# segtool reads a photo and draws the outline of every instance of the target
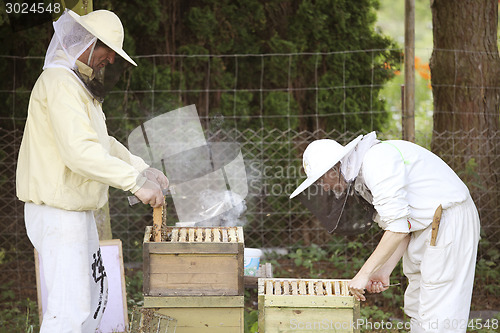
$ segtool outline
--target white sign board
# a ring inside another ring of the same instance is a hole
[[[117,239],[115,240],[108,240],[100,241],[101,254],[106,271],[106,275],[108,279],[108,301],[99,327],[97,332],[102,333],[106,333],[125,332],[128,325],[128,317],[123,260],[121,240]],[[42,322],[43,315],[47,306],[47,289],[46,289],[41,258],[35,249],[36,280],[37,282],[38,306],[40,322]]]

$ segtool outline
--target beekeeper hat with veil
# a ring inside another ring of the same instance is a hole
[[[77,14],[70,10],[66,10],[57,21],[53,23],[54,29],[54,34],[47,51],[43,69],[58,67],[66,68],[78,77],[95,98],[101,101],[107,93],[115,85],[123,71],[129,64],[138,66],[123,49],[124,31],[121,21],[116,14],[107,10],[98,10],[82,16]],[[121,57],[116,57],[113,65],[109,64],[96,72],[92,73],[81,73],[77,68],[76,63],[78,59],[86,50],[90,48],[90,53],[88,59],[84,59],[84,63],[89,66],[91,62],[97,42],[98,39]]]
[[[309,144],[303,154],[303,166],[307,177],[290,196],[290,198],[298,197],[304,206],[308,208],[318,219],[328,232],[344,235],[353,235],[365,232],[371,227],[375,210],[371,204],[357,193],[354,188],[354,183],[360,173],[363,158],[368,149],[380,141],[376,139],[375,131],[364,136],[360,135],[344,146],[334,140],[328,139],[316,140]],[[339,177],[343,177],[347,184],[343,193],[336,193],[332,191],[325,191],[318,181],[322,176],[339,163],[340,162]]]

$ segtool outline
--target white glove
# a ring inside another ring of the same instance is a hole
[[[153,168],[150,167],[142,172],[143,175],[149,180],[155,182],[159,185],[161,189],[165,189],[168,188],[169,184],[169,180],[168,179],[160,170]]]
[[[142,203],[151,205],[152,208],[159,207],[164,204],[164,197],[162,191],[159,184],[155,181],[151,181],[148,178],[141,188],[134,193],[134,194]]]

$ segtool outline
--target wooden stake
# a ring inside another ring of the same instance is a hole
[[[437,237],[437,235],[439,228],[440,221],[442,213],[442,205],[439,205],[436,210],[433,218],[432,227],[431,238],[430,242],[430,246],[435,246]]]
[[[402,119],[403,139],[408,141],[415,142],[415,0],[405,0],[405,34],[404,65],[404,79],[405,83],[404,90],[404,103]]]

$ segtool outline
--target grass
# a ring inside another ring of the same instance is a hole
[[[38,312],[37,302],[30,299],[17,299],[15,294],[12,290],[12,286],[15,282],[10,282],[2,288],[0,294],[0,333],[5,333],[20,332],[31,333],[39,331]]]

